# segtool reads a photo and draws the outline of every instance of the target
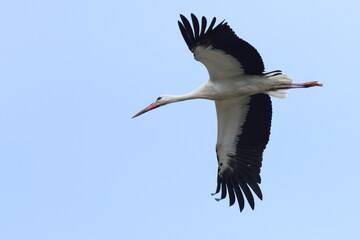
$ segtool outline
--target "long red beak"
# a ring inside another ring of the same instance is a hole
[[[134,118],[147,112],[160,106],[155,102],[151,104],[150,105],[139,112],[132,117],[133,118]]]

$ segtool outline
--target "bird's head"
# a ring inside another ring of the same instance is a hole
[[[174,102],[173,99],[174,99],[173,96],[169,95],[163,95],[161,96],[160,96],[151,104],[133,116],[132,118],[134,118],[143,114],[149,111],[154,109],[172,102]]]

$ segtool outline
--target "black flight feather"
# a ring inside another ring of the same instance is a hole
[[[210,45],[214,48],[221,50],[237,59],[243,67],[245,74],[260,75],[264,72],[264,65],[261,57],[257,50],[251,45],[238,37],[225,21],[223,21],[214,28],[216,18],[214,17],[206,31],[206,18],[202,17],[201,31],[199,33],[199,22],[195,15],[191,14],[193,25],[193,29],[190,23],[183,15],[179,15],[183,23],[179,22],[179,27],[183,37],[190,50],[193,52],[197,46],[202,46],[206,47]]]

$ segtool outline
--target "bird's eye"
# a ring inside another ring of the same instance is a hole
[[[159,97],[155,100],[157,101],[161,100],[162,97]]]

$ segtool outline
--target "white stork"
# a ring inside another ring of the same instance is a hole
[[[192,25],[182,14],[180,17],[182,22],[178,21],[179,28],[186,43],[196,60],[204,64],[209,72],[209,80],[193,91],[183,95],[163,95],[158,97],[155,102],[132,117],[134,118],[148,111],[167,104],[192,99],[205,99],[214,100],[217,112],[218,128],[216,151],[218,163],[217,186],[215,194],[221,192],[221,197],[215,200],[224,199],[228,193],[230,206],[234,204],[236,198],[241,212],[245,204],[244,195],[253,210],[255,205],[252,191],[261,201],[263,197],[259,185],[261,183],[260,170],[262,163],[263,152],[269,140],[272,112],[271,101],[269,95],[277,97],[285,97],[284,90],[294,88],[305,88],[323,85],[316,82],[311,82],[295,84],[284,74],[280,70],[264,73],[264,65],[261,57],[255,48],[237,36],[224,20],[215,27],[216,17],[213,18],[208,28],[206,18],[202,16],[201,25],[195,15],[191,13]]]

